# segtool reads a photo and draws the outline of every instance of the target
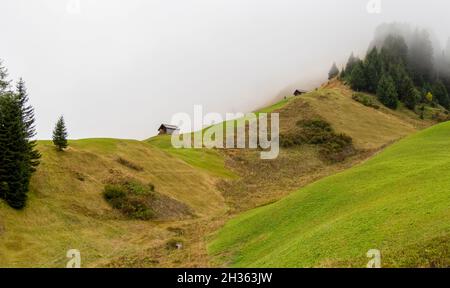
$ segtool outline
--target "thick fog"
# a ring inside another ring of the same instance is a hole
[[[193,105],[201,104],[207,112],[246,112],[254,110],[292,92],[295,88],[310,89],[325,81],[329,69],[334,60],[341,68],[352,51],[361,57],[365,53],[377,26],[385,22],[407,22],[432,30],[433,41],[444,47],[450,34],[450,2],[441,0],[425,1],[381,0],[381,13],[377,13],[376,6],[367,7],[369,0],[179,0],[0,0],[0,25],[1,29],[0,58],[8,68],[11,79],[16,80],[21,76],[26,81],[32,104],[36,111],[38,138],[47,140],[59,115],[65,115],[71,138],[110,137],[145,139],[155,134],[160,123],[169,121],[175,112],[193,113]]]

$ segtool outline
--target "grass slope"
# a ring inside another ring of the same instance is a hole
[[[365,163],[341,173],[326,178],[310,185],[273,204],[249,211],[232,220],[213,237],[208,250],[221,265],[240,267],[299,267],[322,266],[349,266],[364,267],[367,262],[366,253],[369,249],[379,249],[382,254],[382,265],[387,266],[450,266],[450,219],[450,179],[446,176],[450,168],[450,123],[447,122],[428,129],[395,144]]]
[[[283,99],[270,106],[260,109],[255,112],[256,114],[263,113],[271,113],[284,107],[290,102],[294,100],[295,100],[295,96],[291,96]]]
[[[363,149],[376,149],[411,134],[432,124],[433,122],[420,120],[418,115],[401,105],[396,111],[389,109],[378,102],[380,109],[374,109],[363,105],[357,102],[352,99],[353,91],[338,81],[334,80],[320,89],[306,94],[300,97],[303,101],[307,102],[316,113],[330,123],[338,132],[347,134],[352,137],[356,146]]]
[[[234,151],[226,150],[228,166],[233,168],[240,177],[226,182],[221,188],[232,213],[240,212],[276,201],[306,185],[354,166],[395,141],[433,124],[430,120],[421,120],[417,114],[402,107],[396,112],[383,107],[376,109],[364,106],[352,99],[353,91],[339,81],[333,80],[322,87],[297,97],[289,97],[266,109],[265,111],[279,113],[281,137],[296,131],[296,122],[320,118],[328,121],[338,133],[344,133],[352,137],[354,144],[360,153],[340,163],[328,163],[321,158],[317,145],[304,145],[300,147],[281,148],[278,158],[270,161],[260,159],[259,151],[238,149]]]
[[[43,157],[37,172],[32,179],[30,197],[27,208],[23,211],[14,211],[0,200],[0,267],[63,267],[67,260],[64,255],[68,249],[76,248],[81,250],[83,267],[100,266],[141,267],[188,267],[209,265],[204,236],[212,232],[234,213],[278,200],[293,191],[316,180],[343,170],[365,159],[365,155],[338,165],[328,165],[319,159],[316,147],[281,149],[280,157],[271,161],[260,161],[258,150],[245,150],[174,149],[171,145],[169,136],[158,136],[145,141],[110,139],[91,139],[70,141],[70,148],[64,153],[57,153],[49,141],[40,141],[38,147]],[[281,131],[287,131],[299,120],[318,115],[328,120],[340,132],[350,127],[349,133],[362,149],[379,148],[420,128],[412,118],[417,117],[400,111],[395,113],[387,110],[378,111],[363,106],[351,99],[351,90],[335,81],[329,85],[300,97],[290,97],[257,112],[279,112]],[[102,193],[105,183],[121,175],[131,177],[145,183],[152,182],[156,187],[157,192],[176,200],[192,208],[197,218],[189,220],[181,219],[149,221],[137,221],[126,219],[103,200]],[[175,237],[184,239],[184,249],[169,252],[164,245]],[[117,162],[118,157],[142,167],[144,171],[136,171]],[[377,127],[389,127],[365,134],[364,130],[373,131]],[[341,110],[337,115],[333,106]],[[180,237],[177,228],[184,231]]]
[[[153,182],[158,192],[184,203],[193,209],[198,217],[208,216],[224,211],[223,198],[215,187],[215,176],[192,166],[144,142],[129,140],[107,139],[89,139],[69,142],[69,149],[63,153],[56,152],[50,141],[39,141],[38,148],[43,156],[38,170],[32,179],[30,198],[24,211],[15,211],[0,200],[0,267],[64,267],[67,260],[64,254],[70,249],[77,249],[81,250],[83,267],[104,266],[122,256],[130,257],[153,247],[165,247],[165,242],[174,235],[165,229],[170,223],[160,223],[153,221],[137,221],[127,219],[109,206],[103,198],[102,194],[105,183],[110,179],[121,175],[134,178],[145,183]],[[118,163],[118,156],[142,167],[144,171],[136,171]],[[150,255],[145,256],[150,259],[148,265],[158,265],[155,259]]]
[[[219,177],[223,177],[227,178],[235,176],[230,170],[226,169],[223,157],[215,150],[209,149],[178,149],[173,147],[171,143],[171,136],[167,135],[160,135],[146,140],[146,142],[159,149],[171,155],[180,159],[196,168],[199,168],[212,174]]]

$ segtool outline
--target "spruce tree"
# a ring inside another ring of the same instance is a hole
[[[11,83],[7,80],[8,74],[7,69],[2,65],[3,63],[0,59],[0,93],[5,93],[8,88],[10,84]]]
[[[359,60],[358,58],[354,56],[353,51],[350,55],[345,68],[345,73],[346,75],[350,75],[352,72],[355,65]]]
[[[403,100],[404,103],[406,107],[412,110],[414,110],[415,106],[420,102],[421,96],[420,92],[412,85],[410,88],[410,89],[407,94],[404,95]]]
[[[398,63],[396,64],[392,64],[390,65],[389,74],[392,78],[394,82],[398,96],[398,97],[400,101],[404,101],[404,99],[408,93],[410,93],[411,88],[415,86],[411,78],[408,74],[402,63]]]
[[[4,199],[10,206],[16,209],[21,209],[25,207],[28,193],[31,176],[39,162],[40,155],[35,148],[36,144],[32,139],[35,135],[34,124],[34,117],[33,108],[28,105],[28,97],[24,83],[21,79],[18,84],[15,92],[9,90],[9,82],[7,78],[6,68],[0,67],[0,198]]]
[[[435,82],[432,88],[432,94],[433,94],[436,101],[445,108],[448,109],[450,108],[450,100],[448,92],[446,88],[442,82],[440,81],[436,81],[438,82]]]
[[[36,167],[39,165],[39,160],[41,156],[36,147],[37,144],[35,140],[31,140],[36,136],[36,132],[34,124],[35,123],[34,110],[32,106],[28,104],[29,100],[26,88],[25,83],[21,77],[16,87],[16,92],[21,110],[21,115],[24,127],[24,133],[28,144],[24,148],[24,153],[28,153],[28,158],[31,171],[34,172]]]
[[[339,70],[336,65],[336,63],[333,63],[333,64],[328,74],[328,79],[330,80],[334,78],[339,75]]]
[[[346,75],[345,68],[346,67],[342,67],[342,68],[339,75],[339,80],[345,80]]]
[[[21,115],[21,107],[17,95],[8,92],[0,96],[0,112],[1,116],[0,131],[0,145],[2,152],[0,157],[2,173],[0,173],[0,194],[5,201],[12,207],[16,209],[21,209],[25,207],[31,174],[32,170],[29,164],[29,156],[26,149],[28,142],[24,130],[24,124]]]
[[[53,132],[53,142],[56,147],[58,151],[63,151],[68,145],[67,138],[68,134],[66,129],[65,122],[63,116],[61,116],[57,122],[55,128]]]
[[[377,92],[377,96],[380,102],[386,106],[387,107],[392,109],[396,109],[398,105],[398,98],[396,88],[394,82],[391,77],[387,74],[383,74],[378,85]]]
[[[364,63],[366,76],[367,80],[367,91],[373,93],[375,93],[377,88],[381,73],[382,73],[382,64],[376,47],[374,47],[367,55]]]
[[[355,64],[355,65],[351,73],[350,78],[350,84],[352,89],[356,91],[362,91],[366,90],[367,86],[367,84],[365,72],[364,67],[361,61],[360,61]]]
[[[403,37],[398,35],[392,35],[392,34],[387,36],[385,40],[384,39],[383,48],[388,54],[390,62],[394,64],[399,64],[406,65],[408,58],[408,47]]]
[[[434,53],[432,44],[429,33],[425,30],[416,29],[416,31],[414,32],[410,41],[410,47],[408,56],[408,65],[411,71],[412,76],[413,80],[417,86],[423,86],[427,82],[431,82],[433,78],[434,71],[433,58]]]

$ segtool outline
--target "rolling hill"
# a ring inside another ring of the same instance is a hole
[[[280,136],[292,134],[296,127],[298,122],[313,119],[324,119],[339,133],[344,133],[352,138],[357,153],[340,162],[330,163],[321,159],[317,145],[306,145],[290,147],[281,147],[279,158],[269,161],[259,159],[259,152],[250,150],[224,150],[227,166],[232,168],[241,177],[226,181],[221,187],[227,203],[234,214],[243,211],[278,200],[299,188],[319,179],[346,169],[364,160],[398,140],[433,124],[431,120],[420,120],[417,114],[403,107],[395,111],[382,107],[381,103],[377,102],[381,108],[375,109],[362,105],[352,99],[353,91],[339,81],[333,80],[319,88],[299,97],[289,97],[274,105],[261,111],[280,113]]]
[[[366,253],[369,249],[379,249],[382,254],[382,264],[386,267],[448,267],[450,263],[450,194],[449,189],[450,181],[446,175],[450,168],[450,123],[447,122],[418,133],[393,145],[368,161],[346,171],[323,179],[295,192],[279,202],[249,211],[232,220],[214,236],[209,249],[219,263],[237,267],[280,267],[345,266],[364,267],[367,262]]]
[[[65,254],[68,249],[79,249],[82,255],[83,267],[115,265],[123,266],[125,261],[122,257],[139,254],[154,247],[162,247],[177,234],[166,229],[174,222],[182,222],[186,217],[180,217],[174,206],[172,213],[154,221],[130,220],[111,208],[103,198],[102,193],[106,184],[118,178],[125,177],[155,185],[157,192],[186,205],[191,208],[196,218],[206,217],[211,214],[222,213],[225,209],[223,198],[215,187],[215,173],[227,175],[225,167],[216,161],[212,173],[199,169],[144,142],[129,140],[107,139],[90,139],[86,140],[70,141],[70,148],[65,153],[57,153],[50,141],[40,141],[37,146],[43,156],[37,173],[33,176],[29,202],[25,211],[15,211],[2,202],[0,204],[0,267],[64,267],[67,260]],[[139,172],[118,162],[119,158],[139,166]],[[146,265],[158,265],[152,258]],[[122,263],[113,264],[118,261]]]
[[[325,177],[341,172],[364,161],[395,141],[433,124],[432,120],[420,120],[417,115],[402,107],[397,112],[385,108],[375,109],[364,106],[352,99],[352,91],[336,80],[300,97],[290,97],[257,112],[279,112],[281,133],[290,133],[299,121],[320,118],[330,123],[337,133],[345,133],[353,139],[356,153],[337,163],[331,163],[320,158],[320,149],[315,145],[305,145],[281,149],[279,158],[268,161],[260,160],[258,150],[238,149],[173,149],[168,136],[159,136],[143,141],[112,139],[90,139],[71,141],[69,149],[63,153],[56,152],[50,141],[39,141],[38,148],[43,156],[37,172],[33,177],[27,207],[22,211],[15,211],[0,201],[0,267],[63,267],[67,261],[65,254],[67,250],[75,248],[81,250],[83,267],[190,267],[222,265],[229,262],[211,261],[207,249],[207,236],[218,229],[230,218],[244,211],[282,199],[298,189]],[[110,206],[103,196],[104,187],[123,179],[131,179],[135,182],[154,185],[158,203],[154,208],[156,216],[153,220],[146,221],[129,218]],[[214,254],[221,254],[235,246],[219,237],[211,247]],[[173,247],[173,243],[183,243],[183,248],[178,250]],[[232,262],[238,265],[250,265],[251,257],[247,262]],[[220,232],[226,238],[235,239],[225,232]]]

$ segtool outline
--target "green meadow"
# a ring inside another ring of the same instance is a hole
[[[379,249],[382,255],[382,267],[448,267],[450,263],[450,178],[447,174],[450,170],[450,123],[446,122],[425,130],[396,143],[366,162],[348,170],[323,179],[295,192],[278,202],[249,211],[228,222],[223,228],[213,235],[208,248],[216,263],[220,265],[239,267],[364,267],[368,261],[366,254],[369,249]]]

